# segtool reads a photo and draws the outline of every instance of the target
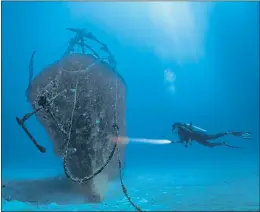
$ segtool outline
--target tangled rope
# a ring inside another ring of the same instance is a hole
[[[54,120],[58,128],[63,134],[67,136],[66,142],[67,141],[65,153],[63,157],[63,166],[65,175],[72,181],[79,183],[84,183],[92,179],[104,170],[114,156],[117,149],[118,159],[118,166],[119,170],[120,182],[123,192],[129,202],[137,211],[141,212],[142,210],[133,202],[128,194],[126,187],[123,182],[122,169],[122,163],[120,159],[120,151],[118,143],[119,132],[119,128],[117,124],[117,102],[118,98],[117,93],[118,89],[117,78],[116,83],[116,98],[114,106],[114,115],[115,119],[113,125],[112,124],[114,137],[117,139],[113,146],[111,151],[107,159],[103,165],[90,176],[86,176],[82,178],[78,178],[71,175],[69,170],[67,166],[68,154],[68,148],[71,136],[72,124],[75,107],[77,100],[77,93],[78,79],[77,79],[75,91],[74,103],[73,107],[70,121],[69,132],[66,132],[57,121],[50,108],[50,104],[61,94],[57,94],[54,98],[50,99],[43,95],[40,95],[38,99],[38,106],[33,112],[26,114],[22,119],[15,117],[18,123],[29,137],[38,150],[42,153],[46,152],[45,148],[39,144],[26,127],[25,122],[34,115],[40,111],[44,110],[49,113]],[[90,33],[85,33],[85,31],[71,28],[67,29],[78,34],[71,40],[69,46],[66,51],[64,55],[65,56],[69,54],[73,51],[75,45],[79,45],[81,48],[83,54],[85,54],[85,48],[91,51],[97,60],[102,61],[107,60],[111,67],[115,70],[116,66],[116,61],[107,47],[107,45],[101,42]],[[101,50],[105,51],[109,56],[106,58],[101,58],[96,52],[96,51],[86,44],[84,38],[87,38],[97,42],[101,45]],[[35,50],[32,54],[29,65],[29,84],[27,89],[31,88],[30,87],[33,76],[33,67],[34,57],[36,52]]]

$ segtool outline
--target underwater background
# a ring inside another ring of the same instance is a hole
[[[225,137],[220,140],[242,148],[234,149],[224,147],[208,148],[195,143],[187,148],[180,144],[168,145],[159,145],[132,143],[128,144],[126,154],[126,165],[123,171],[125,184],[132,199],[143,210],[250,210],[259,211],[259,2],[253,2],[105,2],[2,2],[2,164],[2,180],[27,178],[34,179],[52,176],[62,171],[61,161],[50,151],[45,155],[40,154],[14,119],[32,110],[24,95],[28,84],[28,66],[31,54],[36,49],[35,64],[35,75],[48,65],[60,58],[66,49],[72,34],[66,28],[85,28],[108,45],[118,64],[118,71],[127,83],[127,129],[129,137],[177,140],[177,135],[171,133],[171,127],[174,122],[187,122],[203,128],[212,133],[224,132],[228,130],[252,132],[253,140],[244,140],[233,137]],[[119,184],[116,180],[112,185],[104,203],[60,206],[55,204],[37,207],[16,201],[2,202],[2,210],[134,210],[124,196]],[[42,126],[35,119],[28,122],[28,126],[47,149],[52,151],[52,145]]]

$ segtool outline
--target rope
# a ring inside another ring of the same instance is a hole
[[[79,183],[84,183],[93,178],[103,171],[104,169],[109,163],[114,156],[117,149],[118,164],[120,179],[120,183],[124,194],[129,202],[138,212],[142,212],[142,210],[133,202],[128,194],[126,187],[123,182],[122,169],[122,163],[120,159],[120,149],[118,143],[119,132],[117,112],[118,90],[118,77],[116,80],[116,87],[114,111],[114,118],[112,126],[113,130],[113,133],[117,139],[105,163],[97,170],[92,174],[90,176],[86,176],[82,178],[79,178],[72,176],[67,166],[68,160],[68,152],[71,136],[74,112],[76,107],[77,97],[77,90],[79,79],[77,77],[76,83],[73,110],[72,108],[69,130],[69,132],[66,132],[57,121],[50,109],[49,104],[53,102],[63,91],[55,96],[48,100],[45,95],[48,93],[47,89],[53,82],[48,83],[46,87],[40,93],[39,97],[46,98],[43,100],[46,100],[45,105],[40,105],[31,113],[26,114],[22,119],[16,118],[17,122],[21,126],[37,148],[43,153],[46,152],[46,149],[38,144],[24,124],[26,120],[27,120],[38,112],[43,109],[47,112],[49,112],[51,116],[62,133],[67,136],[67,140],[66,149],[65,153],[63,157],[63,166],[65,175],[72,181]],[[90,33],[85,34],[84,30],[80,31],[81,30],[71,29],[67,29],[71,31],[77,32],[76,36],[71,41],[64,55],[65,56],[71,53],[75,45],[81,45],[83,54],[85,53],[84,47],[90,50],[95,57],[100,60],[104,61],[104,59],[108,59],[108,64],[112,67],[116,74],[116,62],[113,56],[107,47],[107,45],[101,42]],[[100,58],[99,56],[91,47],[84,43],[84,36],[87,38],[95,41],[101,45],[101,50],[108,54],[108,58]],[[34,51],[31,57],[29,67],[29,84],[28,89],[31,85],[31,83],[33,76],[33,62],[36,51]],[[87,69],[93,66],[95,63],[90,65]],[[54,80],[57,80],[58,75]]]
[[[126,188],[126,187],[123,182],[122,169],[122,164],[120,158],[120,151],[118,147],[118,161],[120,176],[120,183],[124,194],[127,199],[132,206],[139,212],[143,212],[143,209],[142,211],[140,207],[139,207],[133,202],[128,194],[128,192]]]
[[[120,178],[120,182],[123,192],[125,196],[129,202],[138,212],[142,212],[142,210],[133,202],[128,194],[127,190],[123,182],[122,171],[122,163],[120,159],[120,150],[118,145],[117,149],[118,157],[119,172]],[[115,109],[115,122],[116,124],[118,120],[117,119],[117,106],[118,94],[117,96],[118,88],[118,77],[116,80],[116,92]],[[119,132],[119,128],[116,132],[117,133],[116,136],[117,140],[116,143],[118,143]]]

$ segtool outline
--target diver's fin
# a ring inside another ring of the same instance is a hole
[[[237,136],[243,139],[249,139],[247,140],[252,139],[251,134],[250,132],[232,132],[233,137],[234,136]]]
[[[229,145],[224,142],[222,142],[223,145],[231,148],[240,148],[240,147]]]
[[[244,139],[252,139],[252,134],[249,132],[243,132],[241,138]]]

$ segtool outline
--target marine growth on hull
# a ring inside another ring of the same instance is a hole
[[[56,178],[49,178],[41,180],[31,180],[15,182],[7,182],[3,185],[4,189],[4,198],[7,200],[16,200],[26,202],[41,204],[55,202],[55,198],[51,199],[53,193],[58,192],[62,189],[69,194],[82,194],[87,202],[102,202],[106,196],[108,182],[120,176],[121,184],[124,192],[131,204],[138,210],[140,210],[131,200],[123,183],[121,174],[123,165],[125,144],[117,142],[118,137],[127,137],[126,126],[126,97],[127,87],[124,79],[120,76],[116,70],[116,62],[107,45],[98,40],[93,34],[84,30],[69,28],[70,31],[76,34],[71,40],[67,49],[62,57],[57,61],[43,69],[38,75],[33,76],[34,70],[34,59],[36,51],[33,52],[29,65],[29,83],[26,93],[27,98],[33,109],[33,111],[16,120],[39,151],[44,153],[48,150],[40,144],[41,141],[26,127],[26,123],[34,114],[46,131],[54,147],[55,154],[63,160],[64,177]],[[100,46],[99,51],[103,52],[106,56],[101,56],[95,48],[90,46],[89,41],[94,42]],[[38,188],[42,188],[40,192],[36,195],[31,196],[27,193],[37,193]],[[44,198],[49,195],[48,199]]]

